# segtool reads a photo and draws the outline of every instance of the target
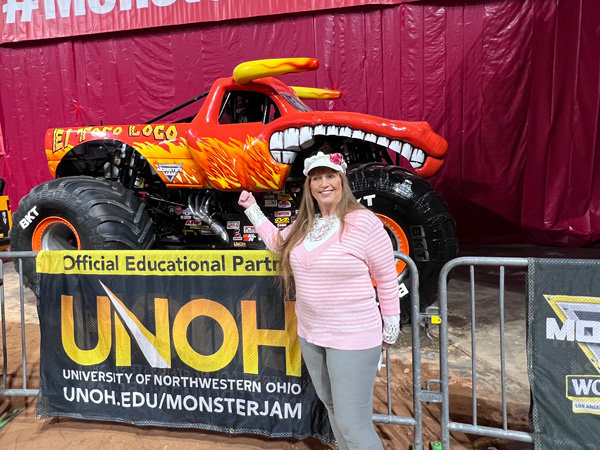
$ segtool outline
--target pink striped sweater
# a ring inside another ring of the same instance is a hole
[[[298,324],[298,334],[309,342],[324,347],[347,350],[357,350],[375,347],[382,344],[382,315],[399,315],[399,296],[395,263],[391,242],[380,220],[371,212],[365,209],[352,212],[346,216],[344,232],[340,241],[338,230],[325,243],[308,252],[302,242],[292,250],[290,260],[294,274],[296,289],[296,312]],[[285,239],[291,227],[281,231],[266,219],[259,227],[257,231],[271,251],[277,252],[275,245],[277,232]],[[377,307],[371,277],[376,281],[381,313]]]

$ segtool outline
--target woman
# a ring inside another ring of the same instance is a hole
[[[294,280],[299,342],[308,372],[319,397],[326,406],[333,431],[340,449],[383,449],[382,444],[375,431],[372,420],[372,400],[377,367],[383,348],[389,348],[397,338],[399,330],[399,307],[397,278],[391,242],[379,219],[355,200],[345,175],[346,165],[341,154],[318,152],[315,156],[305,159],[304,173],[307,177],[299,210],[295,223],[281,231],[266,219],[251,193],[242,191],[239,202],[269,249],[280,254],[280,272],[288,299],[292,272]],[[372,278],[376,283],[381,313],[376,304]]]

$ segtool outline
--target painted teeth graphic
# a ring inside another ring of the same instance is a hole
[[[327,129],[327,135],[339,136],[339,127],[335,126],[328,126]]]
[[[419,167],[422,166],[425,159],[425,153],[420,149],[415,149],[412,154],[409,160],[411,164],[411,165],[416,166],[418,165]]]
[[[358,130],[354,130],[352,133],[352,138],[363,140],[365,135],[366,134],[362,131]]]
[[[295,128],[290,128],[283,131],[283,147],[288,150],[298,151],[300,150],[299,141],[299,130]]]
[[[289,164],[293,163],[297,155],[297,152],[291,151],[283,151],[271,150],[271,154],[274,160],[279,163]]]
[[[388,138],[381,136],[380,135],[377,139],[377,145],[380,145],[384,147],[388,148],[390,140]]]
[[[318,135],[329,136],[337,136],[348,137],[374,143],[381,146],[388,148],[401,155],[408,160],[415,169],[422,167],[427,157],[426,153],[421,149],[412,146],[410,143],[399,140],[393,140],[387,137],[373,134],[343,126],[342,127],[331,125],[318,125],[314,127],[306,126],[299,128],[291,128],[273,133],[269,141],[270,152],[274,160],[278,163],[289,164],[293,163],[299,151],[310,147],[315,144],[313,137]]]

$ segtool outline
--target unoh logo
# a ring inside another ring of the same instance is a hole
[[[171,325],[169,319],[168,300],[164,298],[154,298],[155,326],[155,334],[150,333],[133,313],[104,284],[100,283],[108,295],[96,297],[97,305],[98,343],[93,349],[80,349],[75,340],[75,327],[73,311],[73,296],[61,295],[61,334],[64,350],[73,361],[84,366],[103,363],[109,356],[113,346],[112,337],[112,329],[114,325],[116,366],[131,366],[131,336],[135,341],[151,367],[162,368],[171,368],[171,346],[175,349],[182,362],[199,371],[206,372],[217,371],[225,367],[232,361],[238,350],[240,340],[238,325],[230,312],[221,304],[205,298],[194,299],[182,306],[175,316]],[[301,355],[296,333],[296,322],[293,302],[285,302],[285,330],[258,329],[257,323],[256,301],[241,300],[241,318],[243,365],[245,373],[258,374],[259,358],[259,346],[285,347],[287,375],[300,377],[301,373]],[[188,328],[193,320],[202,316],[212,318],[222,329],[224,338],[220,347],[214,354],[206,355],[198,353],[188,341]],[[111,305],[115,308],[114,321],[111,316]]]

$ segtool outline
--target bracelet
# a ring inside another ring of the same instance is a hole
[[[257,203],[255,203],[244,211],[244,212],[252,224],[257,228],[264,222],[267,218]]]
[[[383,341],[388,344],[394,344],[399,336],[400,326],[400,318],[398,314],[394,316],[383,316],[384,325],[383,330]]]

